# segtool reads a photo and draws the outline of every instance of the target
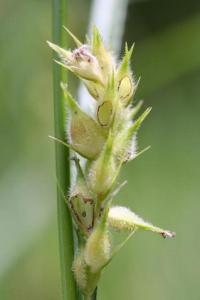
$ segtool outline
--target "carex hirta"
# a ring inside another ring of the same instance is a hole
[[[119,63],[113,54],[106,49],[99,31],[94,26],[91,40],[87,39],[87,43],[83,44],[67,29],[66,29],[74,41],[77,48],[72,51],[64,49],[48,41],[48,45],[57,53],[59,58],[56,62],[71,72],[83,81],[89,94],[94,98],[95,112],[91,115],[84,111],[70,93],[65,83],[61,83],[66,102],[68,114],[66,129],[68,146],[72,149],[74,162],[76,169],[76,178],[66,198],[79,239],[79,248],[74,258],[72,269],[78,286],[89,300],[97,285],[103,268],[110,262],[115,254],[138,229],[148,230],[158,233],[164,237],[173,237],[174,233],[152,225],[144,220],[128,208],[121,206],[113,206],[113,198],[124,184],[117,181],[121,168],[140,154],[137,150],[136,143],[136,136],[141,125],[152,109],[148,107],[140,116],[136,117],[141,107],[141,101],[134,105],[133,100],[139,81],[135,81],[131,70],[130,63],[133,47],[128,48],[126,43],[123,58]],[[127,238],[118,245],[113,242],[111,229],[127,232]],[[84,157],[84,165],[82,159],[79,157]]]

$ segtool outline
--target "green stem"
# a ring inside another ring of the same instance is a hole
[[[72,264],[74,255],[73,228],[70,213],[62,195],[61,190],[65,191],[69,188],[70,180],[69,150],[58,143],[55,144],[56,164],[56,175],[61,189],[57,188],[57,211],[58,221],[59,243],[59,248],[61,271],[62,297],[63,300],[76,300],[76,286],[71,268],[72,268]],[[55,132],[55,136],[61,140],[65,140],[65,111],[64,107],[63,94],[60,87],[60,81],[66,81],[66,71],[63,71],[60,66],[54,63],[53,68],[54,98],[54,112]],[[67,0],[53,0],[53,42],[61,46],[66,46],[66,34],[61,26],[66,25],[67,5]]]
[[[97,298],[97,286],[92,296],[91,300],[96,300]]]

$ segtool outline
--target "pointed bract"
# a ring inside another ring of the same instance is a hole
[[[47,43],[49,46],[51,48],[56,52],[63,61],[67,61],[71,62],[73,61],[72,52],[63,48],[60,47],[53,43],[49,41],[47,41]]]
[[[114,151],[117,159],[122,162],[126,162],[133,159],[136,155],[136,134],[138,130],[142,123],[151,111],[151,108],[147,108],[142,115],[138,117],[134,123],[130,123],[128,127],[124,129],[116,136],[115,147]]]
[[[67,32],[73,40],[75,43],[77,47],[81,47],[83,45],[78,39],[67,27],[63,26],[63,27]]]
[[[134,46],[135,45],[132,46],[130,50],[128,50],[128,47],[126,43],[125,54],[121,63],[119,67],[118,66],[117,74],[118,88],[119,96],[123,104],[126,105],[128,104],[130,99],[133,95],[136,85],[133,79],[132,73],[130,69],[130,61]]]
[[[129,116],[130,114],[130,119],[133,120],[134,120],[135,117],[140,110],[143,104],[143,100],[140,100],[134,107],[130,109],[130,113]]]
[[[95,57],[96,57],[98,61],[102,71],[106,79],[107,79],[110,74],[112,73],[113,69],[113,60],[111,55],[106,49],[103,43],[102,38],[96,26],[93,27],[92,46],[92,52]]]
[[[118,78],[124,77],[123,76],[127,73],[128,73],[130,66],[130,62],[134,47],[134,43],[132,46],[130,49],[131,50],[128,50],[128,46],[126,42],[125,49],[125,53],[121,63],[119,67],[118,66],[117,74]]]
[[[146,109],[138,119],[136,119],[136,120],[133,124],[128,130],[128,134],[127,135],[128,137],[132,137],[137,131],[140,127],[143,122],[149,114],[151,112],[152,108],[150,107]]]

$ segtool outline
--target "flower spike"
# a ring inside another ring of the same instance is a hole
[[[79,41],[68,29],[64,27],[77,46],[73,51],[64,49],[50,42],[47,43],[58,55],[56,62],[71,72],[83,81],[88,91],[94,100],[94,112],[92,116],[85,112],[69,92],[66,84],[60,83],[63,91],[68,114],[68,118],[66,131],[68,139],[67,143],[56,138],[52,138],[72,150],[76,169],[76,177],[75,182],[71,187],[67,197],[67,203],[70,210],[78,237],[79,245],[72,267],[77,284],[87,300],[90,299],[98,283],[102,271],[136,231],[141,229],[157,233],[166,238],[171,238],[175,236],[174,232],[152,225],[124,206],[110,206],[116,195],[126,183],[118,184],[117,179],[121,169],[124,165],[149,149],[149,146],[140,151],[137,146],[137,136],[139,128],[151,111],[150,107],[137,117],[143,103],[141,100],[135,106],[135,101],[131,104],[136,92],[140,79],[136,83],[131,68],[131,61],[134,45],[129,49],[126,43],[125,48],[125,53],[120,63],[118,63],[112,53],[108,51],[97,28],[94,26],[92,36],[86,40],[85,44]],[[128,233],[123,241],[116,246],[112,238],[112,229],[119,231],[124,231]],[[76,153],[84,158],[86,163],[80,162]]]

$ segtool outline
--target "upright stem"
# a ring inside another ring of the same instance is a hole
[[[76,300],[76,286],[71,269],[74,255],[73,232],[73,228],[70,214],[66,204],[63,198],[61,190],[66,191],[68,190],[70,182],[70,173],[69,152],[66,147],[64,147],[58,143],[55,144],[56,164],[56,175],[59,183],[59,187],[57,190],[57,213],[58,221],[59,243],[59,248],[61,271],[62,297],[63,300]],[[55,132],[55,136],[61,140],[65,140],[65,113],[63,97],[60,86],[60,81],[66,81],[66,71],[63,71],[59,65],[54,63],[53,68],[54,98],[54,112]],[[66,46],[66,34],[61,26],[66,25],[67,9],[67,0],[53,0],[53,42],[61,46]]]
[[[97,298],[97,286],[92,296],[92,299],[90,300],[96,300]]]

